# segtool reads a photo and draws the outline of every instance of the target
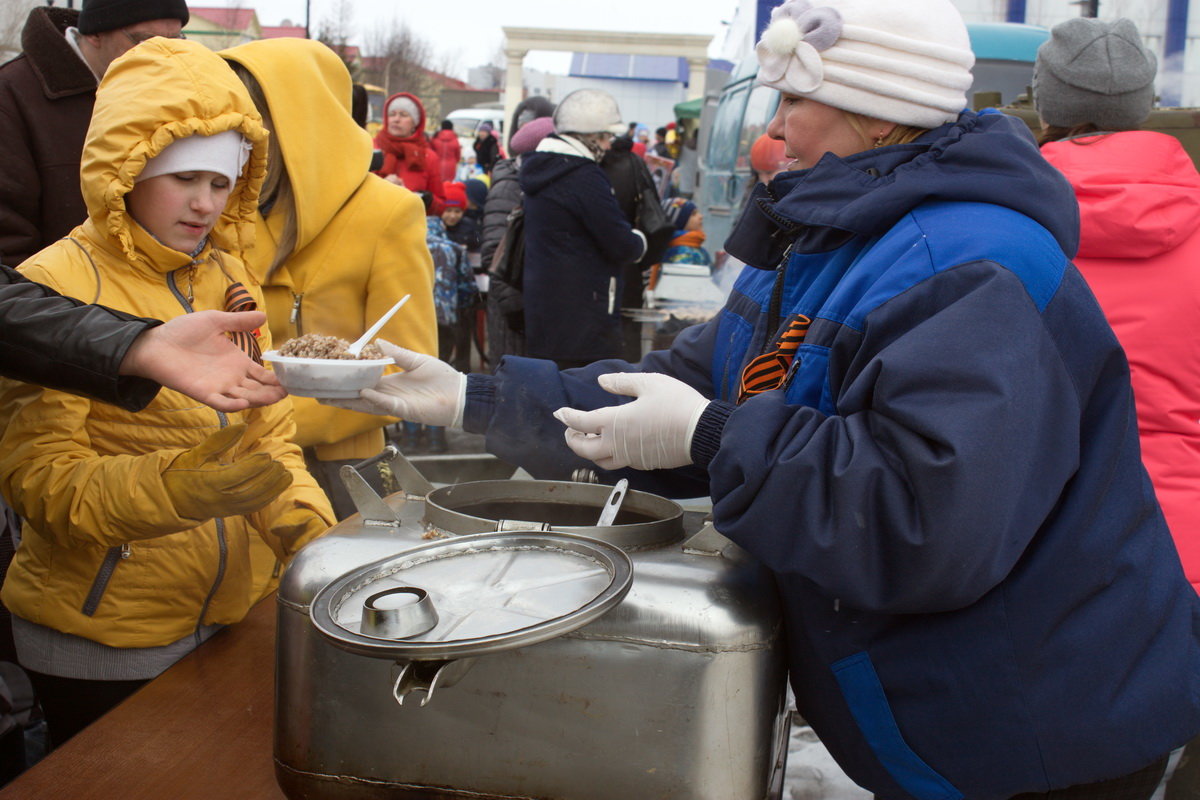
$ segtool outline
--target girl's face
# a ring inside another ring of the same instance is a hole
[[[703,216],[699,210],[695,210],[688,218],[687,222],[685,224],[684,230],[689,232],[702,230],[703,222]]]
[[[406,137],[410,136],[414,133],[416,125],[415,121],[407,112],[397,105],[394,105],[388,109],[387,120],[387,130],[390,135],[398,137]]]
[[[806,169],[812,167],[827,151],[843,158],[871,147],[870,142],[852,126],[846,113],[841,110],[813,100],[783,93],[776,113],[766,129],[769,138],[785,141],[785,155],[795,160],[790,169]],[[879,123],[890,130],[892,123]],[[877,135],[873,129],[868,129],[868,134]]]
[[[126,197],[126,206],[131,216],[166,246],[185,253],[192,253],[213,228],[226,204],[232,187],[227,177],[212,171],[193,171],[160,175],[138,182]]]

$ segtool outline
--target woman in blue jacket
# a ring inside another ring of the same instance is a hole
[[[885,800],[1006,800],[1010,798],[1149,798],[1171,752],[1200,731],[1200,602],[1187,583],[1140,458],[1128,364],[1098,305],[1070,261],[1078,241],[1078,212],[1069,184],[1044,161],[1024,124],[1007,116],[963,111],[973,61],[964,24],[949,0],[828,0],[821,8],[791,0],[775,10],[759,45],[760,79],[783,95],[768,134],[784,141],[796,168],[757,188],[726,249],[747,264],[721,314],[635,365],[611,361],[562,374],[548,362],[508,357],[492,376],[464,376],[433,359],[392,349],[405,372],[363,392],[360,408],[484,432],[491,451],[541,477],[562,477],[590,461],[641,489],[677,496],[710,495],[717,529],[773,569],[785,614],[790,670],[797,707],[850,777]]]

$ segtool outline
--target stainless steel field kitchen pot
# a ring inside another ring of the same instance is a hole
[[[656,495],[628,491],[614,525],[596,527],[611,487],[566,482],[478,481],[429,490],[421,482],[383,500],[357,490],[360,512],[302,551],[287,571],[278,594],[277,681],[275,751],[277,780],[289,798],[520,798],[583,800],[671,798],[755,800],[780,796],[788,732],[780,617],[772,581],[763,569],[709,527],[688,538],[681,507]]]

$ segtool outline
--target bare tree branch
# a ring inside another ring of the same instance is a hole
[[[440,119],[440,87],[430,72],[440,72],[448,59],[437,54],[430,42],[417,34],[405,23],[393,19],[390,23],[373,29],[367,34],[364,51],[368,56],[363,73],[363,80],[384,87],[389,95],[401,91],[417,95],[426,107],[427,123]]]
[[[356,81],[360,79],[362,66],[350,48],[354,10],[353,0],[337,0],[334,6],[332,15],[324,17],[319,24],[315,38],[328,46],[341,58]]]

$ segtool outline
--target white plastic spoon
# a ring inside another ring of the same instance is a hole
[[[353,356],[357,357],[365,345],[370,342],[377,333],[406,302],[410,299],[411,295],[407,294],[400,300],[377,321],[357,340],[346,349]]]

